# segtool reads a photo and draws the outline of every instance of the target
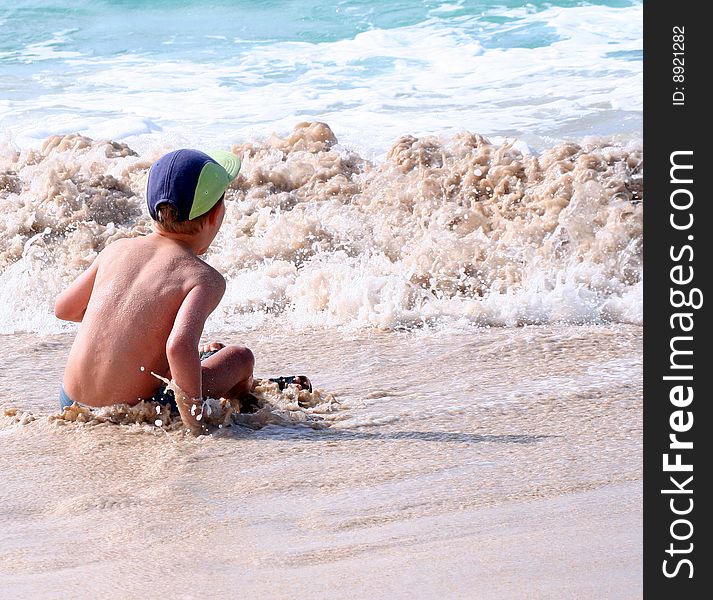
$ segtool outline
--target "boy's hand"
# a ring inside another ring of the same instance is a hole
[[[202,422],[203,416],[202,410],[203,406],[202,399],[195,398],[191,399],[180,394],[176,396],[176,403],[183,422],[190,432],[197,436],[208,432],[208,428],[206,423]]]

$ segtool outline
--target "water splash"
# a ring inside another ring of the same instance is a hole
[[[206,259],[227,277],[227,293],[206,326],[210,329],[243,328],[280,318],[297,327],[313,325],[394,328],[450,323],[508,326],[530,323],[615,321],[641,323],[643,161],[640,143],[620,145],[599,137],[561,143],[535,156],[512,141],[496,144],[475,133],[425,137],[403,136],[394,143],[383,163],[375,164],[341,146],[326,123],[299,123],[290,135],[236,145],[232,149],[243,157],[243,170],[228,191],[224,224]],[[0,169],[6,185],[0,187],[0,287],[3,298],[0,331],[58,331],[62,326],[52,319],[51,306],[57,293],[88,266],[101,249],[118,238],[142,235],[151,230],[142,195],[148,167],[162,152],[139,156],[124,144],[94,141],[76,135],[49,138],[40,150],[6,154]]]

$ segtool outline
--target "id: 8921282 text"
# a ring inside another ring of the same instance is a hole
[[[685,27],[676,25],[672,29],[672,79],[673,85],[672,104],[675,106],[685,106],[685,86],[683,85],[685,81]]]

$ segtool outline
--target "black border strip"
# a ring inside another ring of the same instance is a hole
[[[712,452],[710,377],[713,367],[707,363],[713,352],[709,314],[713,299],[713,289],[709,284],[712,233],[708,233],[708,204],[713,200],[709,185],[711,129],[706,92],[711,74],[708,59],[713,31],[703,17],[704,3],[681,0],[675,2],[647,1],[644,7],[644,266],[644,597],[709,598],[713,592],[709,511],[713,511],[710,492]],[[694,340],[680,339],[673,342],[676,349],[694,352],[673,356],[677,365],[689,364],[691,368],[671,368],[671,342],[675,336],[692,336]],[[691,464],[693,471],[664,471],[664,454],[672,464],[679,453],[682,464]],[[684,297],[696,305],[695,287],[700,290],[704,304],[699,308],[672,306]],[[674,398],[684,404],[690,387],[694,397],[688,406],[675,406],[671,401],[671,390],[678,385],[684,386]],[[693,449],[670,449],[672,433],[681,441],[693,441]],[[673,316],[685,312],[692,313],[693,329],[687,333],[679,328],[692,323],[686,318]],[[670,224],[671,213],[679,226],[694,219],[690,228],[677,230]],[[672,209],[671,199],[683,206],[693,197],[690,209]],[[672,180],[671,165],[672,159],[677,165],[690,164],[694,168],[674,170]],[[673,426],[685,429],[692,417],[694,423],[688,431],[674,432]],[[672,278],[685,282],[693,268],[693,280],[687,283],[673,283]],[[690,375],[692,380],[663,378]],[[691,509],[687,514],[673,514],[672,508],[682,512]],[[663,569],[677,574],[667,578]],[[678,494],[664,491],[681,489]]]

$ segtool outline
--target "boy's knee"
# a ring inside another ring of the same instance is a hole
[[[235,345],[231,345],[226,348],[226,350],[230,350],[231,355],[234,359],[239,361],[244,364],[248,365],[249,364],[252,369],[255,363],[255,358],[252,352],[249,348],[243,346]]]

